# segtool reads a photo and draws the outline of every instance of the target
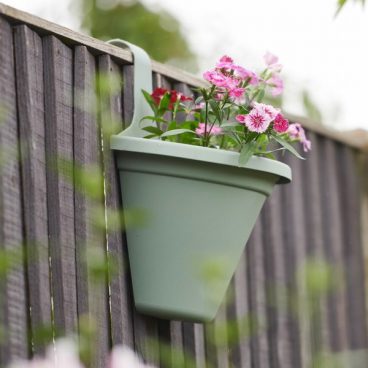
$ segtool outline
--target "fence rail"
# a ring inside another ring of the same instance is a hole
[[[0,104],[4,122],[0,123],[1,174],[0,179],[0,250],[9,249],[15,254],[22,253],[22,261],[0,284],[0,321],[7,339],[0,340],[0,366],[13,359],[42,354],[44,347],[37,343],[39,328],[53,322],[56,333],[77,333],[83,328],[78,318],[87,314],[96,317],[97,343],[93,360],[94,367],[102,367],[110,347],[122,343],[133,348],[150,363],[173,367],[190,366],[189,356],[193,358],[197,366],[270,368],[307,367],[322,345],[331,352],[361,351],[368,348],[367,333],[365,261],[368,247],[367,236],[363,221],[367,220],[367,143],[307,122],[313,149],[305,162],[285,155],[285,160],[293,169],[293,184],[277,188],[264,207],[230,286],[227,299],[214,322],[206,325],[150,318],[137,313],[134,308],[124,235],[107,222],[105,229],[96,229],[91,214],[97,201],[111,211],[121,207],[116,167],[100,122],[116,122],[109,131],[119,131],[132,116],[132,59],[129,52],[79,34],[0,4]],[[326,261],[337,268],[342,281],[339,288],[318,300],[319,323],[315,325],[306,310],[308,285],[297,282],[296,274],[305,261],[313,257]],[[89,200],[78,191],[78,179],[56,156],[74,162],[79,167],[93,167],[104,174],[106,183],[96,183],[101,195]],[[154,62],[154,84],[186,91],[201,83],[197,78]],[[86,255],[91,244],[97,245],[103,258],[116,261],[115,271],[106,273],[106,282],[97,287],[93,285]],[[220,335],[224,322],[230,322],[240,334],[246,315],[259,325],[258,329],[235,345],[229,333],[225,340]],[[107,95],[94,85],[96,74],[102,74],[106,80]]]

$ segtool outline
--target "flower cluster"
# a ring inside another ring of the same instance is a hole
[[[80,362],[76,346],[71,340],[65,339],[61,339],[56,341],[54,346],[52,346],[48,349],[45,358],[37,358],[27,361],[22,361],[14,362],[7,368],[84,368],[84,365]],[[153,366],[144,364],[135,354],[135,353],[128,348],[123,346],[114,347],[110,355],[109,360],[106,364],[106,368],[154,368]]]
[[[290,143],[300,142],[305,152],[311,150],[311,144],[300,124],[290,124],[279,109],[263,101],[268,92],[273,97],[281,94],[284,87],[280,74],[282,67],[277,56],[267,52],[264,56],[265,68],[260,74],[236,64],[232,58],[226,55],[220,58],[213,69],[204,72],[203,79],[209,83],[209,87],[196,89],[197,95],[196,99],[173,90],[169,91],[162,88],[156,88],[151,95],[144,91],[144,95],[153,110],[153,116],[146,117],[141,120],[151,120],[154,124],[141,128],[149,133],[146,138],[157,138],[175,142],[236,151],[240,152],[240,161],[243,165],[252,154],[273,157],[273,151],[288,150],[300,158],[300,156]],[[183,113],[177,120],[177,112]]]

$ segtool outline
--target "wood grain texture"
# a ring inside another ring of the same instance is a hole
[[[271,317],[269,328],[271,339],[271,344],[272,354],[276,360],[275,365],[281,367],[290,367],[294,366],[293,353],[297,340],[292,335],[291,311],[289,307],[289,299],[291,295],[291,283],[289,270],[291,274],[296,270],[293,269],[294,263],[291,246],[292,242],[284,241],[282,231],[279,229],[289,228],[283,220],[282,202],[281,193],[281,187],[277,187],[272,194],[267,200],[262,212],[262,224],[263,228],[268,230],[263,232],[264,256],[266,260],[266,288],[270,297],[267,298]]]
[[[78,318],[87,317],[96,329],[95,340],[95,348],[92,352],[91,360],[94,367],[100,367],[104,365],[107,359],[110,345],[110,326],[107,275],[100,273],[97,279],[93,271],[97,256],[104,264],[107,260],[105,230],[96,226],[94,217],[97,210],[104,221],[104,208],[105,204],[103,192],[103,171],[102,166],[100,130],[98,123],[97,96],[96,89],[96,69],[94,56],[90,54],[85,46],[77,46],[74,51],[74,160],[77,170],[83,170],[88,176],[94,175],[95,186],[91,192],[86,191],[86,183],[75,178],[75,229],[77,284]]]
[[[251,319],[249,307],[246,262],[246,251],[244,250],[234,276],[234,283],[233,287],[234,297],[234,301],[230,313],[230,320],[236,322],[237,334],[238,342],[231,355],[231,361],[233,365],[246,368],[251,368],[251,359],[250,332],[251,328],[250,323]]]
[[[262,236],[263,222],[258,218],[246,248],[247,272],[249,299],[249,309],[251,314],[255,320],[257,327],[250,339],[252,354],[251,353],[252,363],[252,367],[259,368],[277,367],[277,357],[272,352],[269,341],[269,336],[272,332],[270,328],[273,317],[269,315],[269,305],[267,301],[266,289],[267,291],[265,267],[272,267],[265,262],[263,242]]]
[[[12,29],[4,19],[0,17],[0,107],[1,111],[0,115],[0,246],[1,258],[5,257],[3,251],[8,252],[10,269],[6,272],[5,277],[0,277],[0,327],[5,335],[0,343],[0,366],[9,362],[8,361],[28,357],[28,343],[27,338],[28,326],[28,305],[23,258],[23,232],[21,186],[21,182],[19,158],[19,146],[17,112],[16,92]]]
[[[17,26],[14,30],[17,88],[18,111],[22,164],[22,171],[25,243],[28,257],[27,268],[29,296],[29,302],[32,336],[37,332],[37,328],[51,327],[51,308],[49,255],[47,196],[46,173],[46,154],[45,137],[43,60],[42,41],[38,34],[25,26]],[[33,348],[36,354],[42,352],[44,347],[35,344]]]
[[[77,331],[77,310],[75,252],[74,207],[73,173],[70,169],[74,158],[73,147],[73,51],[53,36],[46,36],[43,41],[45,100],[46,146],[48,165],[47,175],[48,227],[50,243],[50,255],[52,271],[52,292],[54,304],[55,328],[61,333],[72,333]]]
[[[284,162],[289,164],[293,172],[293,180],[291,184],[282,186],[274,191],[281,196],[274,198],[273,207],[278,210],[269,219],[275,224],[272,228],[272,237],[278,239],[273,245],[274,250],[282,248],[283,252],[274,251],[275,258],[279,258],[281,252],[284,259],[274,262],[283,264],[285,278],[284,283],[287,289],[287,302],[286,317],[284,317],[289,325],[288,333],[290,348],[288,358],[294,366],[305,367],[309,367],[311,363],[311,350],[310,341],[311,329],[308,306],[308,300],[306,280],[300,276],[308,261],[307,227],[305,225],[307,214],[302,210],[305,206],[303,194],[306,190],[307,185],[303,179],[303,174],[305,171],[305,161],[296,158],[287,153]],[[279,228],[284,229],[279,232]]]
[[[110,225],[110,218],[109,213],[115,213],[121,209],[121,197],[119,183],[118,174],[113,153],[109,148],[109,135],[112,133],[117,133],[122,130],[123,102],[122,98],[123,88],[123,83],[121,70],[119,66],[113,62],[110,56],[105,55],[98,58],[98,64],[100,76],[107,82],[108,88],[105,92],[105,96],[102,96],[100,90],[100,100],[101,118],[100,125],[103,135],[103,143],[105,148],[103,151],[103,162],[105,178],[105,202],[107,210],[107,240],[108,258],[115,264],[114,271],[110,271],[109,280],[110,288],[112,344],[123,344],[133,347],[134,343],[133,328],[131,282],[129,272],[129,266],[126,242],[121,229],[113,229]],[[124,80],[124,85],[128,83],[128,79]],[[128,114],[128,106],[124,111]],[[116,86],[115,91],[112,86]]]
[[[337,180],[341,182],[340,193],[341,202],[343,210],[342,214],[343,220],[343,257],[345,265],[346,279],[346,295],[348,307],[348,337],[350,349],[366,349],[368,345],[367,336],[367,328],[365,324],[360,322],[365,319],[366,304],[365,299],[366,290],[363,276],[364,274],[364,260],[362,244],[361,205],[360,203],[364,193],[361,186],[363,184],[360,180],[357,152],[348,147],[344,146],[340,148],[337,156],[338,162],[338,176]]]
[[[322,209],[322,222],[324,230],[323,238],[324,240],[324,252],[326,262],[334,268],[335,277],[340,278],[335,291],[328,295],[328,316],[330,334],[329,347],[332,351],[339,351],[346,350],[348,346],[347,325],[346,275],[345,273],[343,249],[343,235],[342,231],[343,225],[342,214],[343,210],[340,195],[340,188],[341,184],[338,180],[338,168],[337,153],[341,146],[331,140],[323,139],[321,142],[321,154],[324,160],[320,160],[320,178]]]

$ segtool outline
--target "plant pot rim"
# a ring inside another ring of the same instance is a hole
[[[252,156],[245,165],[239,165],[239,153],[220,149],[216,149],[186,144],[149,139],[120,135],[113,135],[111,138],[111,149],[119,151],[125,151],[149,154],[154,155],[160,155],[172,157],[176,157],[230,166],[245,168],[249,170],[262,171],[270,173],[279,176],[278,184],[286,184],[291,182],[292,176],[291,168],[287,165],[279,161],[261,157]]]

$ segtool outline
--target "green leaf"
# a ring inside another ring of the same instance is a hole
[[[306,159],[300,155],[293,146],[282,138],[276,135],[272,135],[272,138],[275,140],[282,146],[287,150],[293,154],[300,159],[304,159],[302,160]]]
[[[142,92],[145,99],[150,106],[154,113],[156,114],[157,112],[157,107],[151,95],[146,91],[142,89]]]
[[[150,120],[156,122],[167,123],[167,120],[164,119],[159,117],[153,116],[147,116],[143,117],[140,121],[141,122],[145,120]]]
[[[213,112],[215,116],[219,123],[220,121],[221,123],[221,112],[219,106],[219,105],[216,101],[210,100],[209,103]]]
[[[239,161],[239,166],[244,166],[249,160],[255,151],[257,145],[258,144],[254,141],[251,142],[243,145],[243,146],[240,152]]]
[[[265,95],[265,90],[263,89],[261,89],[257,97],[256,101],[258,102],[262,102],[263,99]]]
[[[141,129],[143,130],[153,134],[157,136],[160,136],[163,132],[162,130],[156,127],[152,126],[148,126]]]
[[[194,134],[195,132],[189,129],[175,129],[173,130],[167,131],[161,135],[161,138],[170,136],[177,135],[185,133],[192,133]]]
[[[165,114],[168,110],[168,109],[170,102],[170,93],[168,92],[166,92],[162,98],[159,105],[158,110],[158,115],[161,116]]]

